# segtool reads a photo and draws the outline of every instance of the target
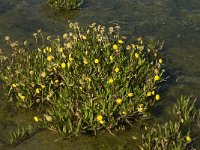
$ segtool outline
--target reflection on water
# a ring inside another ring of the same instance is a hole
[[[139,35],[148,38],[154,38],[164,40],[166,44],[164,54],[166,58],[165,63],[168,67],[169,73],[177,79],[173,78],[167,83],[162,95],[162,100],[158,105],[156,109],[154,122],[158,121],[168,120],[169,115],[167,114],[168,107],[174,103],[176,98],[182,94],[187,95],[192,95],[195,97],[200,97],[200,42],[200,0],[111,0],[85,0],[84,8],[80,10],[70,13],[69,12],[61,14],[56,13],[42,6],[41,0],[0,0],[0,47],[4,48],[3,38],[7,35],[15,39],[20,40],[31,39],[32,33],[41,28],[45,34],[51,34],[56,35],[60,34],[66,30],[67,20],[77,21],[82,25],[87,25],[95,21],[107,26],[116,25],[120,25],[124,34],[135,35]],[[140,137],[141,129],[137,127],[133,127],[130,131],[119,133],[114,137],[106,133],[101,133],[95,137],[86,137],[84,136],[67,140],[54,142],[60,136],[48,131],[44,131],[35,135],[29,140],[15,147],[15,149],[23,150],[28,149],[70,149],[74,150],[110,149],[137,149],[137,144],[141,141],[137,140],[133,140],[132,136],[136,136]],[[22,124],[33,123],[32,117],[35,113],[15,108],[10,104],[5,103],[6,99],[1,96],[0,113],[0,149],[8,149],[9,147],[4,145],[7,139],[8,130],[16,127],[18,123]]]

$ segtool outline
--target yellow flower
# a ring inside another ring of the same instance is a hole
[[[88,62],[87,59],[84,59],[83,62],[85,65],[89,63]]]
[[[88,78],[88,81],[91,82],[91,78]]]
[[[119,45],[120,44],[123,44],[123,41],[122,40],[118,40]]]
[[[41,75],[41,77],[45,78],[46,76],[46,72],[42,72]]]
[[[88,39],[87,38],[87,37],[83,35],[82,38],[84,40]]]
[[[123,115],[127,115],[127,114],[124,110],[122,113]]]
[[[55,79],[55,83],[58,83],[59,82],[58,78],[56,81]]]
[[[151,95],[155,95],[155,91],[150,92],[153,94]]]
[[[65,62],[64,64],[63,62],[61,65],[61,69],[62,67],[64,69],[66,66]]]
[[[112,79],[113,78],[109,79],[108,83],[111,84],[112,84],[114,80]]]
[[[163,60],[161,59],[159,59],[159,63],[162,64]]]
[[[152,95],[151,94],[153,93],[149,92],[147,94],[148,97]]]
[[[36,122],[40,121],[39,120],[37,116],[34,116],[34,121]]]
[[[62,54],[63,51],[63,48],[61,48],[63,47],[59,48],[59,50]]]
[[[102,115],[98,115],[97,117],[97,121],[102,121],[103,119]]]
[[[105,122],[102,120],[99,121],[100,124],[104,124]]]
[[[43,51],[43,53],[46,53],[46,47]]]
[[[51,46],[49,49],[47,46],[47,51],[51,53],[52,49]]]
[[[21,95],[20,98],[24,101],[25,100],[25,96]]]
[[[118,45],[114,44],[113,47],[114,50],[117,50],[118,49]]]
[[[113,56],[110,56],[110,60],[113,61]]]
[[[52,56],[48,56],[47,59],[48,61],[52,61],[53,59],[53,57]]]
[[[16,84],[12,84],[12,87],[15,88],[18,86]]]
[[[119,106],[122,102],[122,98],[121,100],[120,98],[116,100],[117,104],[119,104]]]
[[[154,78],[155,82],[156,81],[160,80],[160,78],[157,74]]]
[[[43,90],[46,86],[45,85],[41,85],[41,87]]]
[[[160,95],[158,94],[156,94],[155,99],[158,100],[160,99]]]
[[[115,68],[115,72],[118,73],[119,72],[119,68]]]
[[[191,139],[190,135],[187,135],[186,137],[186,141],[189,142],[191,142],[192,139]]]
[[[38,94],[40,93],[40,90],[37,88],[35,92]]]
[[[97,65],[99,63],[99,59],[95,59],[94,61]]]
[[[139,58],[139,54],[137,53],[135,53],[135,57],[138,58]]]
[[[143,112],[144,108],[143,109],[143,104],[139,104],[138,109],[137,107],[138,112]]]
[[[128,93],[128,97],[132,97],[133,95],[133,93]]]

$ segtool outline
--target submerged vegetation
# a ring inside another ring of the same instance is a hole
[[[94,23],[84,29],[79,26],[78,23],[69,23],[70,31],[61,37],[59,35],[55,40],[48,36],[46,41],[42,41],[39,47],[39,36],[43,37],[40,30],[34,34],[38,47],[34,49],[29,47],[28,43],[24,41],[24,46],[16,42],[13,43],[8,36],[6,39],[12,48],[12,56],[4,59],[2,65],[4,66],[1,72],[1,77],[8,90],[9,95],[18,106],[30,108],[38,108],[43,115],[34,117],[35,121],[44,123],[50,128],[60,131],[64,136],[71,135],[76,135],[80,133],[91,132],[96,133],[97,130],[104,129],[110,130],[114,128],[121,128],[126,124],[130,124],[136,119],[143,117],[147,117],[150,113],[152,108],[156,102],[160,100],[159,89],[158,83],[163,80],[162,59],[159,51],[162,47],[162,43],[158,43],[154,45],[145,43],[141,37],[135,38],[129,43],[125,36],[120,35],[119,26],[111,27],[107,29],[103,26]]]
[[[72,10],[79,9],[81,6],[83,2],[83,0],[48,0],[48,5],[53,8],[60,11],[65,10]]]

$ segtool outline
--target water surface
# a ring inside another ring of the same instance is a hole
[[[67,12],[60,15],[49,9],[44,7],[40,0],[0,0],[0,48],[7,50],[3,40],[6,35],[9,35],[12,39],[21,41],[32,38],[32,34],[41,28],[45,35],[57,35],[61,34],[67,30],[67,20],[78,21],[82,26],[95,22],[102,24],[106,26],[120,25],[121,29],[124,34],[135,35],[141,36],[145,38],[151,38],[165,41],[164,56],[164,62],[171,78],[166,84],[161,95],[162,100],[156,105],[154,114],[155,118],[152,122],[153,124],[170,120],[168,112],[170,107],[180,95],[192,95],[195,97],[200,97],[200,21],[200,0],[108,0],[86,0],[82,9],[71,13]],[[110,150],[133,149],[138,149],[137,145],[141,142],[139,139],[143,129],[136,125],[127,131],[118,133],[115,137],[105,132],[100,133],[95,137],[82,136],[76,138],[54,141],[61,137],[57,134],[50,131],[43,131],[35,135],[28,140],[14,148],[6,145],[8,134],[8,130],[15,128],[17,123],[26,125],[34,123],[32,118],[36,112],[15,108],[12,103],[7,103],[7,98],[1,91],[0,106],[0,149],[15,149],[22,150],[33,149],[52,150],[56,149],[79,150],[83,150],[106,149]],[[133,136],[139,137],[137,140],[133,140]],[[200,145],[197,144],[197,147],[200,149]],[[0,90],[3,88],[0,85]]]

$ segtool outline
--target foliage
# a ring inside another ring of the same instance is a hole
[[[120,127],[127,123],[129,124],[135,119],[148,115],[153,105],[160,99],[158,83],[162,81],[162,60],[159,51],[162,44],[151,45],[151,49],[146,45],[141,37],[135,39],[130,44],[125,36],[120,36],[119,26],[111,27],[107,30],[101,25],[98,26],[94,23],[85,29],[81,28],[77,23],[69,23],[70,31],[62,36],[52,40],[50,36],[47,37],[47,43],[42,42],[43,45],[33,50],[24,42],[25,46],[15,42],[14,43],[7,37],[7,41],[11,46],[13,51],[12,56],[3,61],[4,68],[1,72],[1,76],[4,81],[5,85],[9,90],[8,94],[16,102],[17,106],[32,108],[39,108],[43,113],[38,120],[42,120],[47,125],[51,128],[58,130],[65,135],[72,134],[77,134],[82,132],[93,131],[94,133],[98,130],[103,128],[109,130],[115,127]],[[38,34],[33,34],[39,44],[39,36],[43,37],[39,29]]]
[[[59,10],[74,10],[80,8],[81,4],[82,6],[83,0],[48,0],[48,4],[53,8]]]
[[[195,107],[196,98],[195,100],[191,100],[191,97],[187,97],[181,96],[173,107],[173,115],[179,118],[174,122],[170,121],[165,123],[164,125],[159,125],[155,128],[153,128],[149,129],[146,133],[142,135],[143,142],[142,146],[140,146],[141,149],[158,150],[172,150],[170,149],[177,150],[188,149],[188,148],[192,149],[191,143],[196,139],[194,137],[193,140],[190,136],[190,130],[192,126],[192,123],[197,123],[198,125],[199,113],[199,109],[198,111]]]
[[[30,126],[24,127],[20,127],[19,124],[17,129],[13,131],[9,131],[10,135],[10,144],[18,144],[31,137],[34,133],[35,132],[33,127],[29,125]]]
[[[194,100],[192,101],[190,97],[186,97],[182,96],[180,98],[174,106],[173,108],[173,112],[174,116],[178,117],[178,120],[182,123],[186,124],[188,123],[190,124],[195,121],[197,116],[195,115],[197,115],[195,105],[196,100]]]
[[[153,128],[145,134],[143,134],[143,144],[140,148],[142,149],[140,150],[181,150],[186,149],[188,145],[192,140],[190,136],[189,132],[186,134],[183,133],[181,127],[180,123],[170,121],[161,126],[159,125],[158,124],[157,128]]]

